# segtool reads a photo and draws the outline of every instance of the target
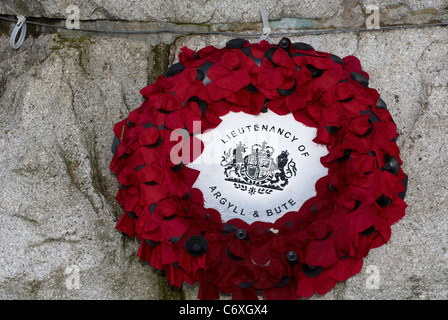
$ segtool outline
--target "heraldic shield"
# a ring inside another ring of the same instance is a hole
[[[277,167],[274,160],[271,156],[273,153],[274,149],[266,145],[266,142],[263,142],[262,146],[255,144],[252,148],[252,153],[244,158],[245,169],[245,173],[248,178],[254,180],[258,181],[262,181],[267,179],[272,178],[273,174]]]
[[[283,151],[277,157],[273,157],[275,149],[271,146],[268,146],[266,142],[259,144],[254,144],[251,148],[251,153],[245,155],[247,148],[241,141],[235,148],[225,152],[222,158],[221,165],[224,169],[225,180],[239,184],[257,186],[273,190],[282,190],[288,183],[289,179],[296,175],[297,169],[294,160],[288,158],[289,154],[287,151]],[[242,190],[246,190],[246,188],[239,188]]]

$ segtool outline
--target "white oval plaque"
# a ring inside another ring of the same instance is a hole
[[[327,148],[312,141],[316,136],[316,129],[304,125],[296,121],[292,115],[280,116],[270,113],[262,113],[256,116],[232,112],[222,118],[221,124],[216,128],[198,136],[204,143],[204,150],[200,157],[188,166],[201,172],[193,187],[198,188],[204,193],[205,207],[213,208],[219,211],[224,222],[236,217],[248,223],[257,221],[274,222],[287,212],[298,210],[305,201],[316,194],[315,187],[316,181],[327,174],[327,170],[320,162],[320,158],[328,153]]]

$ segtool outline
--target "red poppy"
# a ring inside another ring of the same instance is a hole
[[[116,226],[116,229],[128,235],[129,237],[134,238],[135,234],[134,229],[135,231],[135,220],[130,218],[128,214],[124,213],[119,220]]]

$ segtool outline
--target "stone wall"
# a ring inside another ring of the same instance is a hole
[[[118,186],[109,169],[113,125],[141,104],[140,89],[151,83],[170,65],[175,62],[180,48],[185,45],[195,50],[208,45],[223,47],[229,36],[132,35],[95,34],[51,29],[29,25],[28,36],[20,49],[14,50],[8,46],[12,23],[0,21],[0,240],[0,299],[196,299],[198,287],[186,285],[179,289],[169,287],[162,274],[137,259],[138,243],[123,236],[113,229],[122,211],[114,199]],[[309,43],[316,49],[341,56],[354,55],[360,58],[363,67],[371,76],[370,85],[380,92],[398,126],[403,170],[410,176],[407,197],[408,208],[404,219],[394,226],[391,241],[386,245],[370,252],[360,273],[323,296],[315,296],[311,299],[448,299],[447,205],[446,168],[448,115],[446,104],[448,100],[448,34],[446,26],[421,28],[297,36],[292,41]],[[145,0],[140,2],[87,0],[59,1],[1,1],[0,16],[11,15],[5,4],[33,20],[55,24],[65,22],[65,8],[71,4],[80,7],[81,25],[106,29],[151,30],[169,27],[184,30],[200,31],[209,30],[259,33],[262,25],[257,1],[204,0],[174,1]],[[381,25],[436,23],[448,20],[448,4],[446,0],[364,1],[340,0],[322,1],[265,1],[273,31],[365,26],[367,4],[377,4],[380,8]],[[371,270],[378,272],[380,281],[376,289],[369,286]],[[79,272],[79,287],[72,279]],[[281,37],[273,37],[270,42],[277,43]]]

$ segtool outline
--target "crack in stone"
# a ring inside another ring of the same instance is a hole
[[[420,88],[419,101],[420,108],[412,122],[408,131],[404,139],[400,139],[399,146],[400,149],[403,148],[406,142],[412,135],[415,129],[418,122],[423,114],[425,109],[427,109],[429,96],[428,95],[429,89],[430,91],[431,84],[424,80],[423,71],[419,69],[420,62],[423,58],[428,49],[435,44],[441,42],[438,40],[434,40],[427,45],[422,52],[422,53],[415,63],[415,69],[420,72],[421,84]]]
[[[60,243],[66,243],[73,244],[77,244],[82,242],[81,240],[77,240],[67,239],[66,238],[61,236],[61,237],[56,238],[50,237],[46,238],[40,242],[28,244],[28,248],[27,249],[41,246],[45,244]]]
[[[84,190],[83,189],[76,176],[72,168],[72,166],[68,158],[68,157],[59,144],[58,145],[59,155],[60,155],[65,164],[66,170],[67,173],[73,186],[89,201],[92,207],[97,214],[98,215],[100,215],[99,209],[95,204],[95,202],[92,196],[88,194],[88,192]]]
[[[107,198],[102,186],[102,179],[100,175],[99,162],[97,148],[96,138],[94,135],[93,142],[93,150],[87,146],[84,137],[82,140],[85,145],[86,150],[89,155],[88,159],[92,175],[89,185],[92,187],[92,190],[100,199],[102,195],[106,200]],[[100,210],[104,209],[104,204],[101,200],[101,207],[98,207],[95,203],[93,196],[89,194],[88,190],[84,190],[80,182],[72,168],[72,165],[66,153],[60,145],[58,145],[59,152],[65,164],[67,172],[73,185],[83,194],[90,203],[95,212],[100,216]],[[75,92],[69,77],[66,77],[69,79],[65,82],[71,93],[71,101],[70,106],[76,121],[76,125],[78,128],[82,128],[81,122],[78,114],[76,110],[76,103]],[[63,74],[67,73],[64,63],[63,68]],[[80,67],[88,77],[88,74],[81,65]],[[81,52],[81,48],[75,48],[76,51]]]
[[[104,186],[105,182],[101,174],[99,155],[97,148],[97,138],[94,134],[93,141],[93,147],[90,151],[90,164],[92,171],[92,183],[93,189],[100,198],[103,197],[107,203],[107,193]],[[104,209],[104,204],[101,200],[101,210]]]
[[[131,108],[126,100],[127,100],[124,93],[123,88],[122,82],[121,84],[120,82],[120,93],[122,98],[123,104],[125,107],[127,112],[126,113],[128,114],[132,111]]]
[[[15,213],[16,214],[12,214],[12,216],[16,217],[22,220],[30,223],[35,226],[40,226],[40,224],[37,220]]]

